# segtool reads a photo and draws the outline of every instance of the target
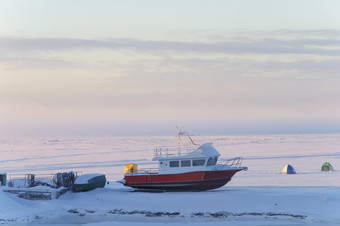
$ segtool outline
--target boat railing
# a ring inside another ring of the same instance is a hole
[[[177,157],[184,156],[196,150],[199,147],[192,145],[185,145],[181,146],[166,146],[156,147],[154,150],[154,157]]]
[[[58,188],[62,186],[67,187],[64,185],[72,185],[75,178],[79,177],[78,176],[82,175],[82,171],[78,171],[74,172],[72,171],[68,173],[62,172],[64,173],[48,174],[10,174],[8,176],[8,186],[11,187],[21,187],[25,188],[30,187],[34,187],[40,185],[54,187]]]
[[[157,174],[159,173],[159,169],[157,168],[140,168],[142,169],[137,169],[137,172],[135,173],[140,174]]]
[[[225,164],[231,167],[237,168],[241,167],[243,159],[242,157],[235,157],[237,158],[228,159],[219,161],[218,164],[220,164],[225,165]]]

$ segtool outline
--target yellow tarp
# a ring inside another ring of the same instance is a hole
[[[136,173],[137,171],[137,164],[129,163],[131,164],[127,164],[124,166],[125,172],[125,174],[132,173]]]

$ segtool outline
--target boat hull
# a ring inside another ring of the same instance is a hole
[[[149,189],[172,190],[189,190],[193,191],[195,190],[200,191],[214,189],[218,188],[223,186],[229,182],[236,172],[243,170],[241,169],[228,169],[230,170],[208,171],[203,171],[191,172],[176,174],[145,174],[141,175],[135,174],[129,174],[125,175],[125,181],[124,185],[130,187],[138,189]]]

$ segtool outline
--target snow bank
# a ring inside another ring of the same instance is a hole
[[[209,225],[219,225],[223,222],[232,225],[287,225],[291,224],[298,225],[306,224],[311,225],[325,224],[330,225],[337,225],[340,220],[340,189],[336,187],[226,187],[220,189],[203,192],[168,192],[156,193],[134,192],[120,184],[112,182],[105,188],[97,189],[89,192],[79,193],[68,192],[57,200],[43,201],[32,201],[22,200],[0,191],[0,198],[5,204],[1,204],[0,219],[6,222],[20,223],[39,224],[59,224],[63,223],[74,224],[112,225],[114,223],[119,226],[123,221],[128,225],[135,225],[139,223],[164,223],[189,224],[196,225],[196,223],[209,222]]]

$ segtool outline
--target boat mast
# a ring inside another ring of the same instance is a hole
[[[186,131],[182,131],[177,127],[176,126],[177,130],[177,135],[178,141],[178,145],[183,145],[181,146],[185,145],[181,138],[181,136],[186,136],[189,143],[193,145],[200,145],[195,143],[194,142],[191,138],[189,134],[190,133],[184,132]]]

